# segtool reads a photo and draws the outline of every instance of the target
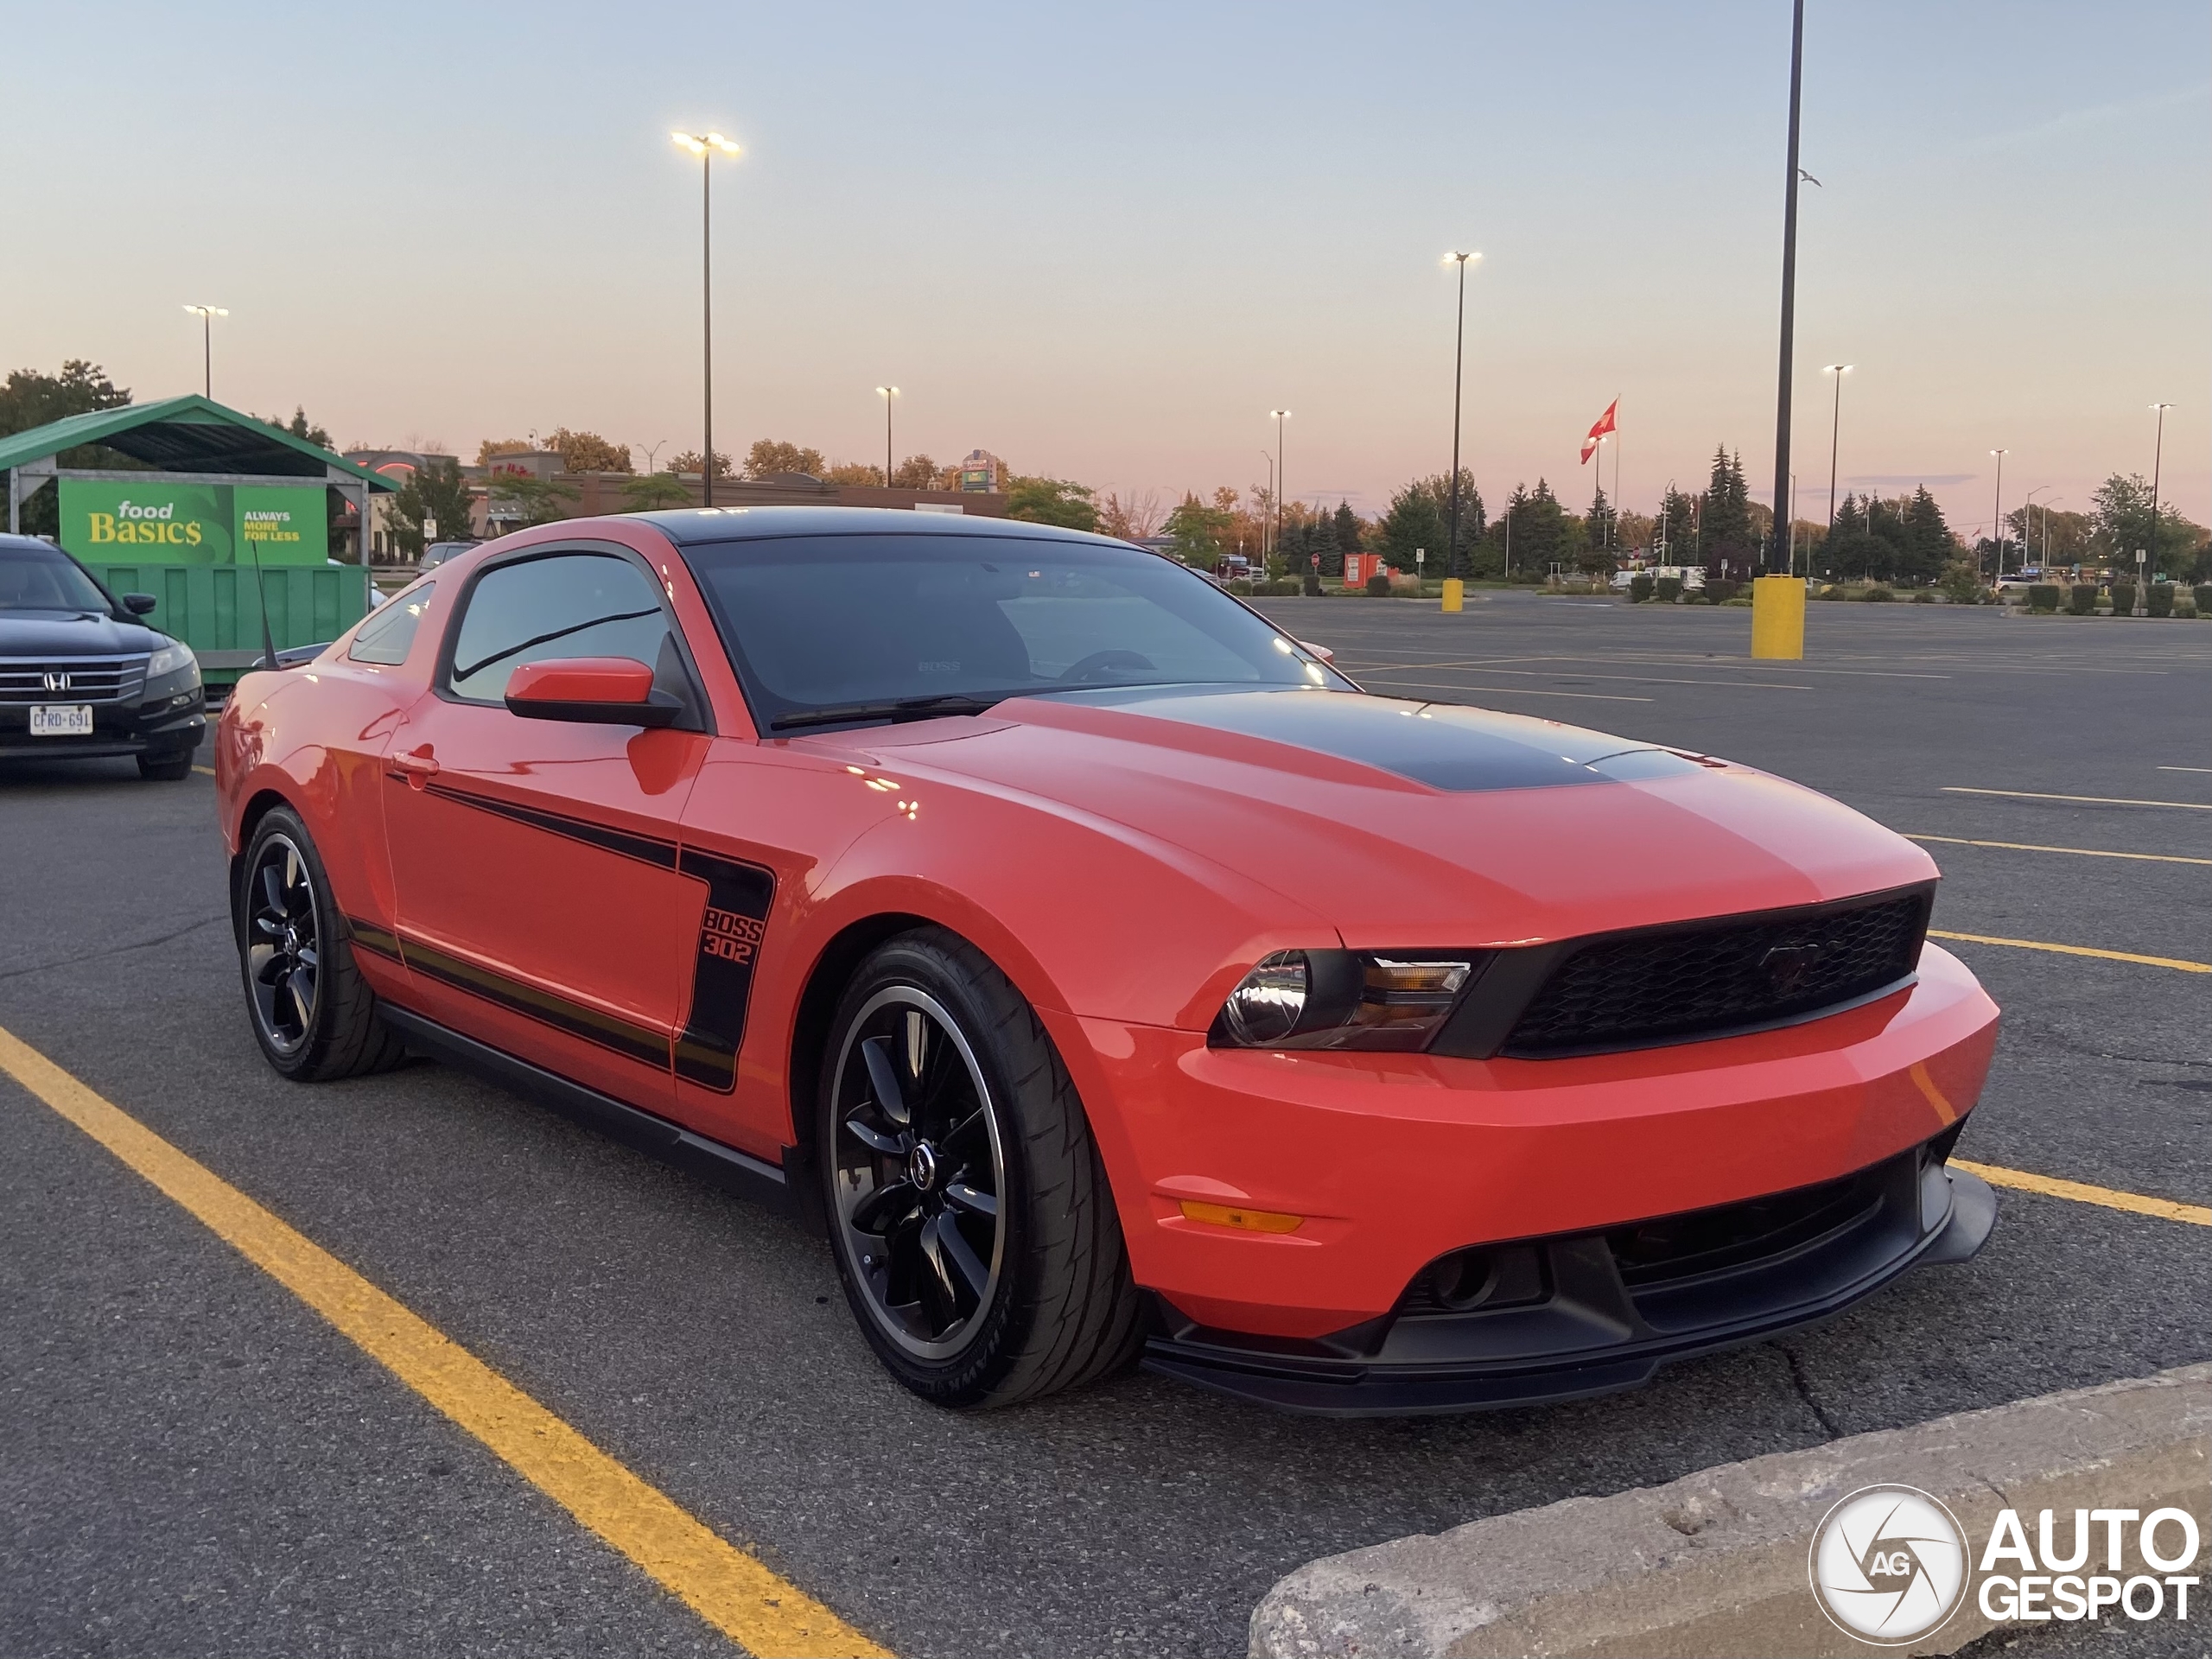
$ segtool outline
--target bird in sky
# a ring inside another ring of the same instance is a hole
[[[1800,179],[1817,188],[1823,188],[1821,181],[1801,167],[1798,170],[1798,175]]]

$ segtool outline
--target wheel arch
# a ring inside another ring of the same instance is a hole
[[[264,786],[251,795],[238,813],[234,848],[229,860],[229,891],[234,920],[240,884],[244,878],[245,861],[259,823],[271,810],[282,806],[297,811],[293,803],[280,791]]]

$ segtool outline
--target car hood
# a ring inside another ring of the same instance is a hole
[[[60,658],[80,656],[110,656],[152,652],[166,641],[164,635],[137,623],[119,620],[105,613],[23,609],[0,609],[0,658]]]
[[[1075,808],[1243,870],[1332,920],[1351,948],[1452,948],[1534,943],[1602,931],[1828,900],[1935,880],[1936,868],[1923,850],[1847,807],[1758,770],[1544,720],[1473,708],[1319,690],[1204,691],[1149,689],[1008,701],[984,716],[859,730],[806,741],[855,748],[918,776]]]

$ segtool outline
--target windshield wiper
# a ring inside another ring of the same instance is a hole
[[[772,730],[871,720],[896,721],[982,713],[1008,697],[1029,695],[1025,691],[1008,691],[994,694],[942,694],[821,708],[776,716],[769,723]]]

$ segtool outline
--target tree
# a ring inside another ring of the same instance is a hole
[[[388,521],[400,550],[411,557],[419,557],[426,543],[435,539],[464,539],[472,533],[472,496],[456,461],[428,461],[407,478],[387,506]]]
[[[2150,484],[2140,476],[2113,474],[2092,494],[2096,550],[2120,574],[2132,579],[2135,574],[2134,554],[2139,549],[2152,553],[2146,568],[2152,577],[2191,579],[2201,564],[2199,529],[2162,502],[2158,505],[2156,543],[2152,541],[2152,497]]]
[[[1390,505],[1377,525],[1377,550],[1390,566],[1409,573],[1427,567],[1416,562],[1416,551],[1425,551],[1442,569],[1446,531],[1430,480],[1412,480],[1394,494]]]
[[[879,487],[884,484],[884,470],[871,464],[858,462],[842,462],[832,465],[820,475],[822,481],[833,485],[869,487]]]
[[[540,479],[518,471],[494,470],[487,478],[488,501],[520,508],[521,515],[518,527],[528,527],[556,522],[570,516],[568,511],[580,499],[580,493],[575,486],[551,480]]]
[[[1593,557],[1603,557],[1609,565],[1618,556],[1618,516],[1600,483],[1596,487],[1592,505],[1584,519],[1585,531],[1590,551]]]
[[[1324,553],[1322,575],[1342,575],[1343,555],[1362,550],[1367,526],[1358,514],[1349,506],[1348,501],[1341,501],[1333,517],[1332,524],[1335,563],[1332,565],[1330,554]]]
[[[1915,583],[1936,582],[1947,563],[1957,556],[1957,538],[1948,525],[1939,504],[1924,486],[1917,486],[1905,511],[1904,547],[1900,572]]]
[[[1135,543],[1144,540],[1159,531],[1163,516],[1156,492],[1142,490],[1124,497],[1118,493],[1109,492],[1099,507],[1098,529],[1102,533]]]
[[[673,475],[698,474],[702,470],[701,452],[686,450],[673,456],[664,470]],[[734,476],[733,461],[728,454],[717,451],[714,457],[714,475],[717,478],[727,478]]]
[[[683,507],[691,505],[691,493],[688,486],[669,473],[662,472],[632,478],[620,486],[626,512],[639,512]]]
[[[1739,454],[1732,457],[1724,445],[1716,447],[1708,486],[1700,502],[1698,542],[1703,562],[1709,574],[1725,578],[1732,571],[1747,571],[1758,566],[1760,550]]]
[[[1211,569],[1218,563],[1224,550],[1221,537],[1230,526],[1231,514],[1217,507],[1208,505],[1193,493],[1188,493],[1165,521],[1164,531],[1174,538],[1173,554],[1185,563]]]
[[[130,391],[114,386],[104,370],[85,359],[67,359],[55,376],[25,368],[10,372],[0,391],[0,437],[29,430],[71,416],[130,404]],[[58,491],[42,486],[22,504],[21,524],[24,534],[59,537]],[[146,464],[99,445],[86,445],[61,452],[57,462],[63,467],[137,469]]]
[[[828,468],[823,453],[810,447],[802,447],[785,442],[764,439],[753,442],[747,453],[745,472],[747,478],[758,480],[781,474],[802,474],[818,479]]]
[[[615,472],[626,474],[632,471],[630,447],[617,445],[589,431],[577,432],[561,426],[544,441],[544,447],[561,454],[563,472],[573,474],[585,472]]]
[[[1093,531],[1097,525],[1097,512],[1091,500],[1092,489],[1071,481],[1039,476],[1016,476],[1008,480],[1009,518],[1082,531]]]
[[[935,490],[944,487],[944,470],[926,454],[910,455],[895,468],[890,480],[892,486],[903,489]]]
[[[1652,546],[1656,521],[1651,516],[1628,510],[1622,510],[1617,514],[1616,524],[1618,543],[1617,553],[1643,555]]]
[[[536,453],[537,447],[533,442],[523,439],[486,440],[480,442],[476,463],[479,467],[489,464],[496,457],[507,454]]]
[[[1682,493],[1670,481],[1662,500],[1652,544],[1655,563],[1679,565],[1687,562],[1683,556],[1692,544],[1696,509],[1694,499]]]
[[[327,449],[333,448],[333,442],[327,429],[309,422],[302,406],[296,404],[295,413],[289,422],[277,417],[263,417],[268,426]]]
[[[1515,512],[1513,529],[1513,555],[1516,567],[1538,575],[1548,574],[1553,565],[1578,564],[1584,545],[1578,522],[1571,519],[1551,491],[1547,480],[1541,477],[1535,489],[1522,495]]]

